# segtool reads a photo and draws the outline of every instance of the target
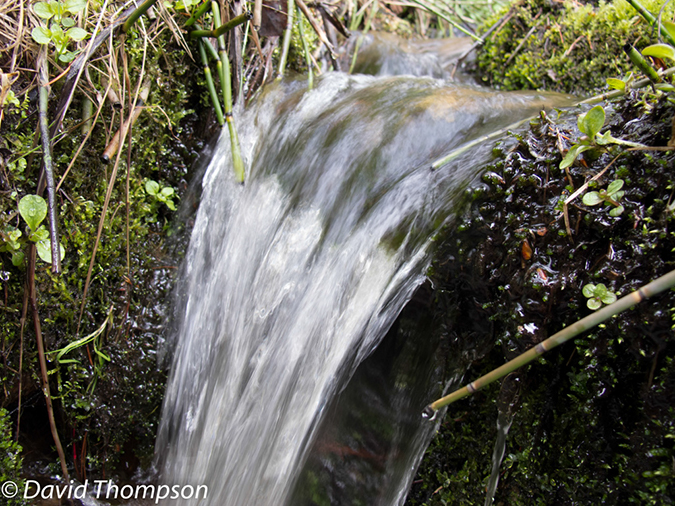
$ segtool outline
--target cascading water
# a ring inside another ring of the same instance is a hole
[[[323,77],[312,92],[301,81],[278,83],[266,90],[238,121],[248,172],[245,186],[234,184],[226,134],[221,138],[203,181],[203,192],[186,259],[173,364],[157,444],[159,470],[164,484],[208,485],[208,498],[199,505],[236,506],[282,506],[288,504],[317,504],[317,500],[302,494],[301,473],[327,413],[336,417],[332,403],[361,362],[374,350],[417,287],[424,281],[434,232],[450,220],[461,204],[461,196],[490,155],[491,145],[480,146],[432,172],[430,162],[464,143],[527,116],[549,104],[550,98],[529,94],[502,94],[425,78],[375,78],[334,73]],[[433,425],[419,416],[429,398],[421,398],[412,403],[393,406],[415,421],[396,451],[377,456],[379,473],[395,477],[376,486],[365,501],[342,497],[339,504],[400,505]],[[406,381],[392,380],[395,389],[414,391],[415,370],[407,370]],[[365,402],[377,403],[378,392],[363,391]]]

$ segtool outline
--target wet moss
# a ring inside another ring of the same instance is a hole
[[[564,223],[560,200],[608,165],[618,151],[601,153],[594,159],[580,159],[566,172],[559,169],[560,148],[579,135],[575,125],[577,110],[552,118],[544,115],[521,134],[515,150],[501,153],[471,195],[473,202],[458,226],[442,244],[433,273],[433,285],[438,287],[439,315],[456,300],[464,301],[460,318],[451,313],[446,317],[449,341],[469,343],[476,337],[467,327],[467,321],[490,321],[492,325],[477,347],[465,380],[475,379],[591,312],[581,291],[588,282],[604,284],[621,296],[674,269],[675,221],[669,206],[675,186],[674,152],[625,152],[597,183],[600,189],[619,177],[625,178],[624,213],[618,217],[609,216],[609,207],[583,205],[580,197],[568,207],[571,238]],[[672,504],[675,500],[673,460],[675,456],[673,410],[675,291],[670,291],[639,305],[546,355],[544,359],[518,372],[520,388],[515,419],[509,433],[495,504]],[[498,406],[502,395],[498,386],[492,386],[470,398],[452,405],[435,441],[429,449],[407,504],[483,504],[490,469]],[[654,145],[664,145],[670,137],[675,108],[665,95],[636,94],[612,104],[609,126],[614,136]]]

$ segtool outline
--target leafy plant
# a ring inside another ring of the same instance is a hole
[[[598,310],[603,304],[611,304],[616,302],[617,298],[615,294],[607,289],[607,288],[604,284],[600,283],[596,285],[591,283],[588,283],[582,289],[583,295],[588,298],[587,307],[592,310]]]
[[[577,125],[579,129],[584,135],[579,138],[578,142],[571,147],[559,165],[563,169],[570,167],[579,155],[585,151],[599,147],[611,144],[623,145],[631,147],[639,147],[641,144],[616,138],[612,136],[609,130],[602,134],[600,132],[604,125],[606,116],[602,106],[598,105],[591,109],[586,113],[579,116],[577,121]]]
[[[88,32],[80,27],[75,26],[76,22],[71,16],[76,14],[83,10],[87,4],[86,0],[51,0],[47,2],[37,2],[34,6],[35,13],[47,23],[51,22],[48,28],[41,26],[35,27],[31,33],[33,39],[39,44],[46,45],[52,42],[55,46],[58,60],[67,63],[73,60],[77,53],[66,49],[71,41],[80,41],[88,36]]]
[[[173,201],[173,197],[175,193],[174,189],[171,187],[163,187],[157,182],[153,180],[147,180],[145,184],[145,190],[147,194],[153,197],[158,201],[164,203],[170,210],[175,211],[176,207]]]
[[[583,203],[589,206],[594,206],[603,202],[607,205],[611,205],[615,207],[610,210],[610,215],[615,217],[620,215],[624,211],[624,207],[619,202],[624,194],[622,188],[625,182],[621,179],[618,179],[609,184],[606,190],[602,189],[598,191],[592,191],[585,194],[583,198]]]

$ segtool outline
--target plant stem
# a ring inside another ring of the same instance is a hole
[[[295,6],[294,0],[288,0],[287,11],[287,26],[284,35],[281,57],[279,61],[279,70],[277,79],[281,79],[283,77],[290,47],[293,22],[293,13],[295,9],[294,4]]]
[[[212,30],[195,30],[190,33],[190,38],[194,39],[202,37],[208,37],[219,38],[227,32],[251,19],[253,16],[250,11],[247,11],[235,17],[226,23],[220,25],[220,22],[216,23],[219,27]]]
[[[656,71],[640,52],[635,49],[632,44],[628,43],[623,46],[624,51],[634,65],[640,69],[648,78],[653,83],[657,83],[661,82],[661,78]]]
[[[189,27],[193,25],[197,20],[211,8],[211,2],[212,1],[208,0],[200,6],[185,23],[185,27]]]
[[[224,119],[221,107],[213,81],[211,70],[209,66],[208,59],[204,47],[205,41],[199,41],[199,51],[202,62],[204,68],[204,72],[209,92],[219,125],[224,125]]]
[[[51,150],[51,140],[49,132],[48,119],[48,104],[49,86],[47,53],[47,46],[42,46],[38,59],[39,113],[39,121],[42,143],[44,171],[48,200],[48,211],[50,230],[51,251],[52,257],[52,271],[56,274],[60,274],[61,270],[61,264],[55,200],[55,190]],[[38,193],[43,192],[38,188]]]
[[[240,148],[238,137],[234,123],[232,108],[232,90],[229,58],[226,51],[225,42],[225,36],[222,34],[218,36],[218,40],[220,59],[218,63],[225,111],[224,115],[228,128],[230,136],[233,167],[236,182],[243,183],[245,178],[245,170]],[[211,3],[215,24],[219,25],[221,21],[218,5],[215,1]],[[243,21],[236,23],[240,24],[250,18],[250,11],[233,19],[230,23],[238,18],[243,18]]]
[[[122,26],[122,32],[126,33],[145,12],[157,2],[157,0],[146,0],[138,7],[137,7],[127,19]]]
[[[666,29],[652,13],[648,10],[637,0],[627,0],[634,9],[653,27],[657,22],[658,24],[659,32],[665,41],[670,45],[675,47],[675,41],[668,31]]]
[[[657,279],[611,304],[578,321],[532,348],[519,356],[469,384],[444,397],[433,402],[425,408],[425,414],[429,415],[441,408],[467,396],[534,360],[543,354],[605,321],[611,317],[633,306],[646,299],[671,288],[675,287],[675,269],[667,274]]]
[[[66,484],[70,482],[64,453],[57,430],[50,391],[48,373],[45,355],[44,344],[39,317],[35,284],[35,275],[36,247],[33,242],[28,245],[27,259],[28,285],[29,301],[32,310],[34,327],[36,337],[42,384],[42,388],[45,399],[51,431],[60,462],[63,480]]]
[[[313,86],[313,65],[311,60],[309,47],[304,33],[303,23],[299,21],[298,26],[303,45],[303,49],[304,51],[307,64],[308,72],[308,90],[312,90]],[[298,7],[298,19],[300,19],[300,7]]]

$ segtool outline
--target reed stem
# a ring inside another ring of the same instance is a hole
[[[539,357],[544,353],[558,346],[607,320],[613,316],[655,295],[671,288],[675,287],[675,269],[667,274],[657,279],[611,304],[578,321],[549,338],[512,360],[485,375],[450,394],[429,404],[424,412],[427,417],[439,409],[459,400],[479,390]]]
[[[157,2],[157,0],[146,0],[136,9],[132,13],[122,25],[122,32],[126,33],[145,12]]]
[[[301,10],[299,6],[297,11],[299,20],[298,26],[301,40],[302,40],[308,71],[308,90],[312,90],[313,86],[313,64],[311,60],[309,47],[304,33],[303,23],[301,21]]]
[[[294,0],[288,0],[287,11],[287,26],[284,35],[281,57],[279,63],[279,71],[277,79],[283,78],[284,73],[290,47],[292,33],[293,19],[293,13],[295,9],[295,4]]]
[[[197,20],[208,11],[211,7],[211,2],[212,1],[208,0],[200,6],[196,10],[191,16],[185,23],[185,27],[189,27],[196,23]]]
[[[644,73],[652,83],[658,83],[662,81],[660,76],[642,54],[636,50],[632,44],[626,43],[623,47],[624,51],[634,65],[640,69],[640,71]]]
[[[242,159],[239,141],[234,122],[232,107],[232,90],[230,66],[229,58],[226,51],[224,34],[221,34],[217,37],[219,48],[220,59],[218,61],[218,66],[225,109],[224,118],[227,124],[230,136],[233,167],[236,182],[243,183],[245,178],[245,171],[244,164]],[[219,8],[217,2],[212,2],[212,10],[214,18],[214,24],[219,25],[221,21]],[[236,17],[230,23],[238,18],[243,18],[242,22],[238,22],[233,27],[244,22],[250,18],[250,12],[245,13]]]
[[[199,43],[199,51],[203,66],[206,82],[219,125],[224,125],[224,119],[221,107],[213,81],[211,70],[209,66],[208,59],[204,48],[205,42],[200,40]]]
[[[253,18],[250,11],[247,11],[235,17],[228,22],[221,25],[219,22],[215,24],[220,26],[212,30],[195,30],[190,32],[190,38],[194,39],[202,37],[209,37],[218,38],[222,36],[227,32]]]
[[[653,27],[658,24],[659,32],[665,41],[670,45],[675,47],[675,41],[668,31],[652,13],[648,10],[637,0],[627,0],[630,5]]]

